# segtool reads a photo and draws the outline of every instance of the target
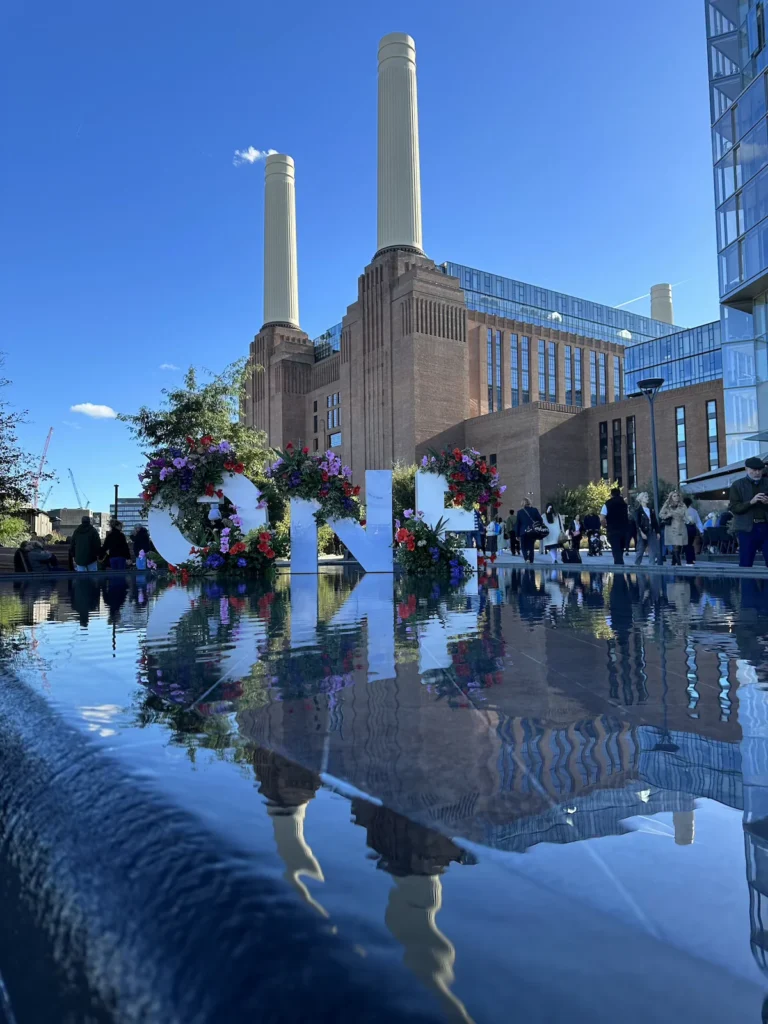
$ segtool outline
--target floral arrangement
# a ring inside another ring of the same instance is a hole
[[[500,484],[497,468],[488,464],[478,451],[472,448],[461,449],[455,448],[451,451],[432,451],[421,459],[421,468],[445,476],[449,483],[450,499],[453,506],[469,511],[479,508],[482,514],[494,513],[501,505],[501,496],[506,490],[506,486]]]
[[[174,576],[178,575],[182,583],[187,583],[192,576],[208,575],[213,573],[231,576],[261,575],[273,569],[277,558],[286,557],[288,550],[288,541],[286,535],[267,528],[252,531],[244,536],[241,529],[241,521],[235,511],[232,515],[220,520],[212,532],[217,535],[209,543],[199,548],[191,546],[189,560],[177,566],[168,566],[169,572]]]
[[[308,447],[297,449],[290,442],[284,451],[278,453],[278,458],[268,467],[266,474],[269,481],[284,498],[299,498],[319,501],[320,509],[314,514],[318,524],[323,525],[330,518],[346,518],[361,522],[361,507],[358,498],[360,487],[351,485],[351,468],[342,465],[341,461],[332,449],[323,454],[317,453],[310,454]]]
[[[186,437],[186,449],[171,447],[152,457],[139,477],[143,490],[142,496],[145,510],[154,502],[162,507],[177,506],[178,510],[173,519],[182,533],[202,543],[205,538],[205,511],[197,499],[203,495],[225,499],[220,486],[224,472],[243,473],[244,467],[237,457],[232,445],[226,441],[216,442],[209,434],[197,440],[191,437]]]
[[[451,583],[458,583],[472,571],[461,550],[461,543],[458,538],[445,536],[445,520],[441,519],[433,528],[424,519],[424,513],[404,510],[405,525],[399,520],[395,520],[395,546],[398,562],[406,572],[418,575],[448,576]]]

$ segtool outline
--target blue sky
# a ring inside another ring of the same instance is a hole
[[[176,382],[189,364],[216,370],[243,354],[261,323],[263,163],[233,165],[234,150],[252,147],[288,152],[296,161],[301,320],[311,337],[338,321],[356,294],[357,278],[376,248],[376,51],[381,34],[408,31],[417,44],[425,249],[435,260],[450,259],[613,305],[641,296],[657,281],[682,282],[675,295],[677,323],[690,326],[718,316],[703,4],[671,0],[472,4],[455,2],[277,4],[165,0],[122,5],[83,0],[41,6],[7,0],[0,15],[0,87],[11,100],[2,111],[0,337],[15,403],[31,412],[22,440],[36,452],[53,425],[50,465],[59,475],[48,505],[76,504],[66,469],[71,466],[93,509],[106,508],[115,481],[125,495],[138,493],[139,454],[122,424],[69,411],[84,402],[126,411],[159,401],[161,388]],[[647,314],[647,299],[627,307]]]

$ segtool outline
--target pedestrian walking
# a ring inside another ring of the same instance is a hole
[[[583,527],[588,540],[588,556],[593,557],[601,553],[602,549],[601,538],[601,521],[599,515],[594,512],[590,512],[584,518]]]
[[[752,567],[758,550],[762,550],[765,563],[768,569],[768,479],[764,476],[765,465],[762,460],[756,457],[751,457],[745,461],[746,475],[733,482],[730,488],[729,499],[729,510],[733,515],[739,543],[739,563],[741,567]]]
[[[502,531],[502,525],[500,516],[491,519],[488,524],[486,536],[486,546],[488,554],[495,555],[498,553],[498,544],[500,535]]]
[[[522,506],[516,517],[516,530],[524,560],[530,563],[534,562],[534,547],[537,540],[542,536],[547,536],[549,532],[548,527],[543,523],[541,514],[537,508],[531,504],[530,499],[523,499]]]
[[[110,529],[105,538],[101,551],[102,557],[109,557],[110,570],[123,571],[127,568],[127,562],[130,557],[130,551],[128,543],[122,529],[122,523],[113,520]]]
[[[573,551],[579,552],[584,530],[579,514],[573,517],[569,533],[570,533],[571,547]]]
[[[611,490],[611,495],[600,511],[605,522],[607,537],[613,555],[614,565],[624,565],[624,554],[629,523],[628,506],[621,493],[620,488],[614,486]]]
[[[475,539],[475,547],[481,551],[483,555],[486,555],[486,547],[487,529],[485,521],[483,517],[478,510],[474,510],[474,521],[475,529],[474,533]]]
[[[636,498],[636,503],[633,513],[633,518],[637,528],[636,553],[635,564],[640,565],[647,549],[649,564],[657,564],[659,560],[659,526],[655,511],[649,507],[649,496],[647,492],[640,492]]]
[[[149,554],[151,547],[151,539],[147,527],[142,524],[138,524],[132,532],[131,540],[134,558],[138,558],[141,551],[144,551],[145,555]]]
[[[514,509],[510,509],[505,524],[505,538],[507,539],[510,552],[511,555],[515,555],[518,549],[516,527],[516,515]]]
[[[101,548],[99,534],[93,526],[89,515],[84,515],[79,526],[73,532],[70,543],[70,552],[76,572],[98,572],[98,560]]]
[[[664,544],[672,549],[672,565],[681,566],[683,549],[688,542],[688,535],[686,525],[686,516],[687,510],[679,491],[673,490],[668,496],[661,509],[659,516],[664,529]]]
[[[553,505],[549,504],[546,508],[544,518],[544,523],[548,530],[547,536],[543,538],[542,546],[549,555],[553,564],[558,561],[557,557],[558,549],[562,546],[565,536],[563,519],[561,515],[557,513]]]
[[[704,530],[704,528],[699,514],[693,505],[691,496],[685,496],[683,500],[686,510],[686,519],[687,541],[685,548],[685,552],[686,564],[690,565],[695,564],[697,551],[696,549],[701,550],[701,540]]]

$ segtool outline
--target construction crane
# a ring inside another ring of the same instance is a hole
[[[34,508],[39,509],[39,492],[41,479],[43,474],[53,430],[52,426],[48,432],[42,454],[37,473],[33,481],[34,491]]]
[[[53,489],[53,485],[51,485],[42,499],[42,505],[44,509],[47,505]]]
[[[88,509],[90,502],[85,495],[81,496],[79,491],[71,468],[69,468],[68,471],[78,503],[78,507]],[[84,505],[83,503],[83,497],[87,499]]]

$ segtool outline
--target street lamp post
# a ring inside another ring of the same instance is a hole
[[[641,379],[637,383],[638,391],[648,399],[650,408],[653,487],[654,493],[654,505],[657,521],[659,516],[659,490],[657,460],[655,418],[654,401],[665,381],[663,377]]]

